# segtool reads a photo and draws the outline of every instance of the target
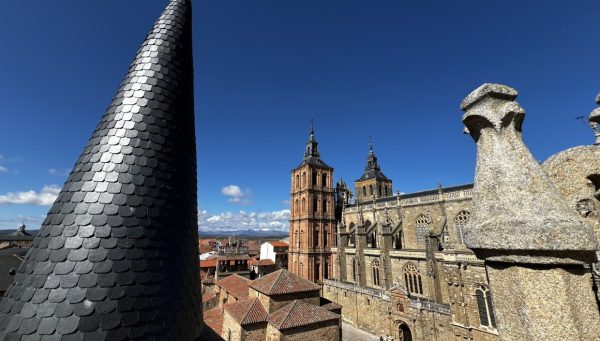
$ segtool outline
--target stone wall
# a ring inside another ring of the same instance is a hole
[[[281,332],[281,341],[307,341],[328,340],[337,341],[341,340],[341,328],[337,321],[330,321],[321,323],[317,325],[311,325],[298,328],[288,329]]]
[[[229,341],[241,341],[243,340],[242,336],[243,332],[242,328],[238,322],[226,311],[223,311],[222,334],[223,339]]]

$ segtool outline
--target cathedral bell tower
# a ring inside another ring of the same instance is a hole
[[[288,270],[306,279],[319,282],[330,277],[332,273],[331,246],[335,239],[336,234],[335,205],[335,193],[333,185],[333,169],[320,159],[317,143],[314,136],[314,130],[311,125],[310,137],[306,145],[303,161],[291,173],[291,193],[290,238]]]
[[[392,188],[392,180],[388,179],[381,171],[376,157],[373,150],[371,141],[369,144],[369,153],[364,171],[361,177],[355,181],[356,198],[362,202],[376,198],[387,197],[393,195]]]

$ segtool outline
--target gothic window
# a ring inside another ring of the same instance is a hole
[[[430,228],[430,224],[429,219],[424,215],[422,214],[417,217],[416,222],[416,242],[421,244],[425,244],[426,238]]]
[[[317,247],[319,244],[319,231],[317,230],[316,229],[313,233],[313,243],[314,247]]]
[[[363,196],[364,196],[368,195],[366,193],[366,186],[363,186],[362,188]]]
[[[412,262],[408,262],[404,268],[404,274],[406,287],[409,292],[414,294],[423,295],[422,282],[418,267]]]
[[[313,186],[317,186],[318,185],[317,180],[317,172],[313,171],[312,174],[312,184]]]
[[[316,262],[314,265],[314,281],[320,281],[320,266],[319,262]]]
[[[327,186],[327,174],[322,174],[322,186],[325,187]]]
[[[315,198],[313,200],[313,212],[317,212],[318,200],[319,199]]]
[[[324,265],[323,272],[324,270],[323,279],[328,279],[329,277],[329,265],[327,261],[326,260]]]
[[[377,248],[377,242],[376,233],[374,232],[370,234],[368,238],[368,242],[371,248]]]
[[[455,220],[455,225],[457,238],[460,243],[464,243],[463,238],[463,233],[464,227],[467,223],[468,222],[470,217],[470,213],[467,211],[461,211],[456,215]]]
[[[402,247],[402,231],[400,231],[393,236],[393,241],[394,249],[401,249]]]
[[[300,185],[305,186],[306,184],[306,174],[304,171],[302,174],[302,184]]]
[[[380,264],[379,260],[375,259],[372,263],[372,274],[373,284],[376,286],[380,286]]]
[[[373,195],[373,186],[371,185],[369,185],[369,195]]]
[[[488,285],[483,285],[477,284],[475,288],[475,294],[477,302],[480,321],[481,325],[483,326],[496,328],[495,318],[492,304],[492,300],[490,291]]]
[[[300,184],[299,181],[299,175],[296,175],[295,178],[295,187],[298,188]]]
[[[322,204],[322,209],[323,213],[326,213],[327,211],[327,200],[325,199],[323,199]]]

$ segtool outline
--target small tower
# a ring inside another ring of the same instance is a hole
[[[373,198],[379,198],[391,196],[393,195],[392,186],[392,180],[388,179],[381,171],[376,157],[373,150],[372,141],[369,144],[369,153],[364,171],[361,177],[355,181],[356,198],[361,201],[369,200]]]
[[[291,173],[291,197],[290,242],[288,270],[304,278],[317,282],[330,277],[331,271],[331,254],[330,247],[336,235],[336,224],[334,207],[335,201],[333,183],[333,169],[320,159],[317,143],[314,136],[314,130],[311,123],[310,137],[307,143],[303,160]]]

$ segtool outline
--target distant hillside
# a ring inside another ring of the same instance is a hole
[[[271,237],[277,239],[283,238],[288,236],[290,232],[270,231],[242,230],[231,230],[207,231],[203,230],[198,232],[201,238],[206,237],[225,237],[233,235],[241,237],[261,237],[263,238],[267,237]]]

